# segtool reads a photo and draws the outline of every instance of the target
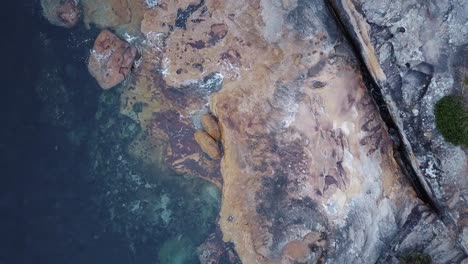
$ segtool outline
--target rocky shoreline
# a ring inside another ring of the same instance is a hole
[[[443,1],[437,4],[395,3],[349,0],[224,1],[220,0],[180,1],[157,1],[157,5],[140,0],[82,1],[78,2],[43,0],[44,15],[55,25],[71,28],[82,15],[85,23],[104,29],[97,39],[89,61],[89,70],[104,90],[120,85],[122,93],[119,111],[140,125],[143,135],[130,144],[129,150],[137,158],[157,162],[181,174],[189,174],[212,182],[222,190],[222,205],[218,220],[219,230],[200,247],[200,262],[205,263],[393,263],[398,263],[414,251],[429,256],[435,264],[466,261],[468,228],[466,220],[468,192],[466,149],[448,144],[435,129],[433,107],[443,95],[464,90],[460,74],[467,67],[456,56],[466,57],[467,33],[463,26],[463,15],[468,13],[458,2]],[[420,20],[413,21],[401,16],[405,11]],[[428,25],[438,26],[434,33],[425,30]],[[69,13],[75,11],[74,15],[63,16],[66,6]],[[156,147],[148,153],[149,145]]]

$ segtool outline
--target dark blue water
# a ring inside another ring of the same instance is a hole
[[[51,26],[41,16],[37,1],[21,0],[4,4],[2,12],[2,57],[3,66],[2,77],[0,147],[0,264],[36,263],[197,263],[196,248],[212,231],[219,208],[219,194],[213,186],[189,176],[176,175],[168,170],[136,159],[128,155],[127,147],[140,133],[139,125],[119,113],[120,94],[122,87],[104,93],[87,72],[86,59],[98,30],[80,26],[71,30]]]

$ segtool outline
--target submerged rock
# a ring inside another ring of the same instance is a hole
[[[83,8],[83,19],[86,26],[96,25],[99,28],[110,28],[118,32],[124,32],[132,35],[138,35],[141,21],[143,17],[143,12],[151,7],[143,0],[81,0]]]
[[[103,30],[98,36],[95,41],[93,49],[91,51],[88,66],[89,71],[103,89],[110,89],[124,80],[129,74],[136,56],[137,50],[136,48],[131,46],[126,42],[120,39],[111,32],[107,30]]]
[[[222,232],[217,227],[215,232],[209,236],[205,242],[199,246],[197,250],[199,255],[199,259],[201,264],[242,264],[239,259],[233,247],[232,243],[223,242],[222,237]]]
[[[114,27],[120,25],[129,23],[131,19],[131,11],[129,7],[129,1],[125,0],[108,0],[104,1],[88,0],[82,0],[83,4],[85,17],[84,18],[86,24],[94,24],[101,28]]]
[[[78,0],[41,0],[42,7],[44,16],[48,19],[49,22],[55,25],[63,27],[70,28],[76,25],[80,21],[81,17],[81,11]]]

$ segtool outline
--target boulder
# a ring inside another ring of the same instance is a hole
[[[219,148],[215,140],[207,133],[203,131],[199,130],[197,130],[194,136],[196,141],[200,146],[203,151],[204,152],[213,159],[219,159],[221,155],[220,149]]]
[[[80,21],[81,17],[81,10],[79,5],[79,1],[75,0],[41,0],[41,4],[43,12],[43,14],[50,23],[59,26],[63,27],[70,28],[76,25]]]
[[[217,141],[220,140],[221,134],[218,125],[217,121],[215,120],[213,116],[207,113],[201,118],[201,122],[203,127],[207,133],[208,134],[214,139]]]
[[[137,49],[119,38],[111,32],[107,30],[103,30],[98,36],[95,42],[89,58],[88,67],[90,73],[97,81],[103,89],[110,89],[124,80],[129,74],[136,56]]]

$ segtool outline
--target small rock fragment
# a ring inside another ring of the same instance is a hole
[[[218,124],[216,120],[215,120],[213,116],[207,113],[201,119],[201,123],[206,132],[214,139],[217,141],[219,141],[221,136]]]
[[[95,41],[94,46],[91,52],[88,64],[88,69],[90,73],[97,81],[103,89],[110,89],[124,80],[130,72],[136,56],[137,50],[126,42],[122,40],[108,30],[102,30]]]
[[[73,0],[41,0],[41,5],[43,10],[43,14],[51,24],[63,27],[70,28],[76,25],[80,21],[81,17],[81,10],[79,6],[79,1]]]
[[[221,155],[220,149],[219,148],[216,142],[209,134],[204,131],[198,130],[194,135],[194,137],[196,141],[200,146],[203,151],[204,152],[213,159],[219,159]]]

